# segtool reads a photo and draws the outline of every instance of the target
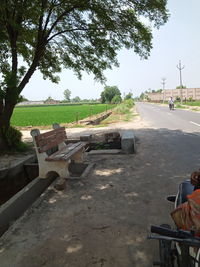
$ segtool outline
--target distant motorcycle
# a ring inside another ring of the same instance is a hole
[[[169,103],[171,104],[169,104],[169,109],[172,110],[174,110],[174,104]]]

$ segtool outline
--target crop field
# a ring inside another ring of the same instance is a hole
[[[24,127],[27,126],[46,126],[56,122],[57,123],[68,123],[76,121],[78,115],[78,120],[103,112],[114,107],[116,105],[100,104],[96,105],[65,105],[45,106],[19,107],[15,108],[11,120],[11,125]]]

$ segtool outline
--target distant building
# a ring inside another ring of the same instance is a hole
[[[43,105],[44,103],[44,101],[23,101],[25,102],[21,102],[17,104],[17,106],[21,106],[32,105]]]
[[[61,102],[59,100],[49,99],[45,101],[44,100],[44,104],[49,104],[47,105],[52,104],[58,104]]]
[[[148,98],[150,101],[159,102],[163,101],[168,101],[168,99],[172,96],[175,100],[176,98],[177,97],[181,97],[181,91],[182,89],[182,99],[187,100],[191,99],[196,100],[200,100],[200,88],[185,88],[181,89],[165,89],[164,92],[160,93],[148,93]]]
[[[28,106],[33,105],[45,105],[43,104],[48,105],[55,104],[59,104],[60,102],[59,100],[49,99],[45,101],[41,100],[42,101],[26,101],[18,103],[17,106],[25,106],[30,105]]]

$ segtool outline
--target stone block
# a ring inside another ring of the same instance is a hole
[[[80,141],[91,141],[92,139],[92,134],[87,134],[80,136]]]
[[[121,148],[123,153],[128,154],[132,154],[136,151],[135,142],[134,134],[132,130],[127,130],[123,132],[121,136]]]

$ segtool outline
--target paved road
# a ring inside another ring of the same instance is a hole
[[[144,120],[148,122],[150,126],[157,128],[164,128],[172,130],[180,130],[192,133],[200,133],[200,113],[195,112],[191,111],[177,109],[170,111],[168,107],[155,104],[145,103],[137,103],[137,107],[138,111]]]

